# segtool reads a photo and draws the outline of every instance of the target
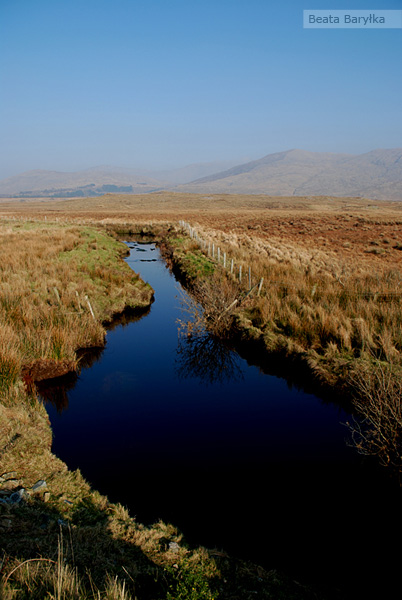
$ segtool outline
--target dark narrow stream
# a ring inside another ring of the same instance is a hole
[[[54,434],[53,451],[72,469],[79,468],[87,480],[110,500],[123,503],[140,522],[149,524],[159,519],[176,524],[189,543],[226,550],[232,555],[252,560],[268,568],[281,569],[304,582],[316,582],[350,591],[350,598],[368,598],[364,590],[382,589],[381,598],[394,598],[385,591],[393,586],[399,570],[399,554],[392,542],[401,543],[401,495],[386,473],[346,444],[349,434],[344,424],[348,417],[339,407],[288,385],[284,379],[264,374],[235,353],[208,341],[201,349],[178,337],[177,318],[181,317],[179,286],[152,244],[129,243],[132,248],[127,263],[155,289],[155,300],[146,316],[109,330],[105,350],[97,356],[90,368],[83,369],[74,388],[58,391],[64,402],[46,402]]]

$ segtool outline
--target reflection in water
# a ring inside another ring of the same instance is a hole
[[[63,376],[41,381],[36,383],[37,392],[42,400],[55,406],[56,410],[60,414],[68,408],[69,402],[68,393],[74,388],[83,369],[90,369],[94,364],[100,360],[104,351],[104,347],[96,347],[98,348],[82,349],[77,351],[78,367],[78,372],[69,373]],[[134,322],[138,321],[143,317],[149,313],[151,307],[147,307],[142,310],[127,309],[121,314],[114,318],[112,322],[106,325],[107,331],[112,331],[118,327],[125,327]]]
[[[74,372],[63,376],[48,380],[44,380],[36,383],[36,388],[38,393],[42,400],[53,405],[59,414],[68,408],[69,399],[68,398],[68,392],[75,387],[75,385],[78,379],[78,375]]]
[[[206,384],[225,383],[232,381],[240,381],[245,378],[239,364],[239,355],[221,340],[207,331],[205,327],[204,312],[201,306],[186,292],[181,288],[177,287],[180,299],[181,318],[177,319],[179,338],[179,342],[176,352],[176,375],[180,378],[196,378]]]
[[[82,349],[77,351],[78,367],[78,372],[72,372],[62,376],[36,382],[36,388],[40,397],[44,402],[52,404],[56,409],[59,414],[68,408],[69,401],[68,394],[75,386],[78,380],[79,375],[83,369],[89,369],[101,358],[104,348],[96,347],[88,349]]]
[[[131,324],[140,320],[150,312],[150,306],[140,309],[128,308],[120,314],[114,317],[112,322],[105,324],[107,331],[112,331],[118,327],[125,327]]]
[[[88,349],[81,349],[76,352],[79,366],[79,370],[84,369],[91,368],[95,363],[99,361],[103,353],[104,349],[103,347],[95,347]]]
[[[179,378],[187,378],[194,377],[199,379],[204,383],[212,384],[217,383],[223,383],[231,381],[239,381],[244,378],[243,373],[238,363],[237,356],[232,350],[223,344],[220,340],[206,332],[202,334],[198,332],[195,335],[191,334],[186,336],[182,335],[179,340],[177,351],[176,364],[176,372]]]

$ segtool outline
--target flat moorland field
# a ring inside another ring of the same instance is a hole
[[[107,194],[98,198],[56,199],[0,199],[0,216],[10,216],[43,218],[76,219],[88,222],[112,222],[121,220],[143,222],[176,222],[180,219],[217,229],[227,233],[247,234],[251,237],[262,239],[296,243],[310,249],[314,247],[348,259],[358,257],[365,263],[401,265],[402,254],[397,243],[402,243],[402,202],[373,201],[359,198],[311,197],[274,197],[258,195],[231,195],[225,194],[209,195],[162,192],[142,195]]]

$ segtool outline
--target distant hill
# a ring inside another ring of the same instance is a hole
[[[97,196],[107,193],[145,193],[167,189],[195,193],[224,193],[263,194],[275,196],[315,196],[328,195],[340,197],[352,196],[383,200],[402,200],[402,148],[394,149],[380,149],[359,155],[310,152],[296,149],[268,155],[258,160],[235,165],[231,161],[193,164],[179,169],[159,171],[148,171],[143,169],[115,168],[104,166],[70,173],[36,170],[6,179],[0,180],[0,196],[21,198],[28,197],[80,197]]]
[[[140,171],[125,169],[115,169],[108,167],[98,167],[76,172],[63,172],[40,170],[33,170],[0,181],[0,195],[15,197],[34,197],[38,196],[49,197],[97,196],[109,192],[140,193],[155,191],[164,187],[164,182],[158,181]]]
[[[181,168],[167,170],[153,171],[142,169],[136,169],[101,166],[75,172],[64,172],[41,170],[33,170],[0,181],[0,196],[7,197],[77,197],[97,196],[107,193],[145,193],[165,189],[200,178],[233,166],[238,161],[214,161],[216,162],[192,164]]]
[[[177,185],[191,182],[198,179],[206,177],[231,168],[238,164],[239,161],[235,161],[217,161],[205,163],[198,163],[187,165],[183,167],[169,170],[157,171],[152,172],[153,177],[161,181],[165,181],[172,185]]]
[[[210,193],[230,193],[307,196],[305,195],[359,196],[375,199],[402,200],[402,148],[385,150],[376,150],[360,155],[321,153],[310,152],[296,149],[268,155],[258,160],[239,165],[228,170],[196,180],[192,183],[178,186],[179,191]]]

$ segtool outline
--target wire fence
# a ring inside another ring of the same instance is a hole
[[[207,256],[228,272],[234,277],[250,292],[256,290],[258,296],[260,295],[264,281],[263,277],[256,279],[252,271],[251,266],[236,261],[232,258],[215,243],[204,239],[195,228],[185,221],[181,220],[179,224],[182,229],[187,232],[189,236],[200,248]]]
[[[257,295],[260,295],[263,288],[264,281],[264,277],[256,278],[253,273],[251,266],[232,258],[217,244],[203,238],[195,227],[183,220],[179,220],[179,225],[199,247],[203,253],[227,271],[249,290],[253,290],[258,287]],[[337,297],[360,298],[377,302],[389,302],[393,300],[400,300],[402,297],[402,292],[387,292],[380,290],[366,290],[353,292],[345,290],[343,282],[337,279],[340,289],[336,295]],[[269,280],[269,286],[279,288],[284,297],[293,291],[301,292],[298,287],[289,285],[289,282]],[[309,295],[313,298],[319,295],[321,291],[317,283],[314,283],[309,291]]]

